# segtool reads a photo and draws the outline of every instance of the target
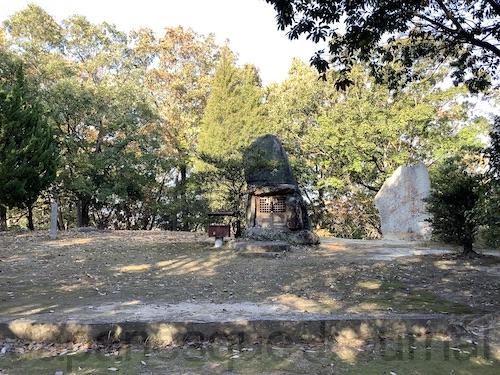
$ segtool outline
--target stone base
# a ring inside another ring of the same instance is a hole
[[[284,230],[269,229],[254,227],[246,230],[243,236],[249,239],[260,241],[284,241],[291,244],[304,245],[315,245],[320,243],[320,239],[316,234],[309,230],[300,230],[296,231]]]

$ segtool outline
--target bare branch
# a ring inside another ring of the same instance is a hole
[[[449,20],[453,23],[459,32],[466,32],[461,24],[458,20],[448,8],[444,5],[443,1],[439,0],[435,0],[446,15]]]
[[[456,29],[452,29],[443,24],[436,21],[431,18],[421,14],[415,14],[415,16],[424,20],[439,28],[445,33],[451,36],[457,37],[462,39],[472,45],[483,48],[492,52],[497,56],[500,57],[500,49],[494,45],[488,42],[476,38],[470,33],[466,31],[462,28],[460,30]]]
[[[499,3],[495,0],[486,0],[487,3],[489,3],[493,10],[499,15],[500,15],[500,3]]]

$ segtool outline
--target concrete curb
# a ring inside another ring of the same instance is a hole
[[[206,322],[144,321],[136,321],[85,323],[76,321],[58,322],[48,322],[20,319],[0,323],[0,338],[10,338],[41,342],[87,342],[91,341],[104,342],[142,343],[147,342],[156,345],[181,344],[188,341],[207,341],[226,340],[244,343],[283,341],[291,343],[302,342],[322,342],[335,339],[338,335],[361,339],[384,337],[395,337],[408,334],[420,335],[432,333],[453,331],[457,320],[467,318],[463,316],[401,314],[401,315],[380,317],[374,316],[344,317],[336,317],[329,319],[305,320],[243,320]]]

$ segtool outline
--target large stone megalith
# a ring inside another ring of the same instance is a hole
[[[319,243],[319,238],[311,231],[306,206],[291,170],[287,155],[278,138],[273,135],[265,135],[255,140],[245,152],[245,173],[248,190],[247,210],[246,214],[247,224],[246,237],[259,240],[285,240],[289,242],[301,244],[312,244]]]
[[[430,238],[431,230],[430,224],[425,220],[430,217],[426,209],[424,199],[428,197],[430,192],[430,181],[429,174],[425,165],[421,162],[414,165],[408,166],[400,166],[385,182],[375,197],[375,204],[379,212],[382,234],[385,239],[406,239],[413,240]]]

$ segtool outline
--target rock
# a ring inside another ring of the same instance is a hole
[[[11,345],[7,343],[8,344],[6,344],[2,347],[0,351],[0,355],[4,355],[10,351],[12,350],[12,346]]]
[[[310,231],[310,225],[306,206],[292,172],[287,155],[281,143],[277,137],[272,135],[265,135],[255,140],[245,153],[246,166],[245,173],[248,189],[247,212],[247,229],[245,234],[247,238],[259,240],[279,240],[299,244],[314,244],[319,243],[319,238]]]
[[[400,166],[385,182],[375,197],[375,204],[379,212],[382,234],[385,239],[395,239],[408,240],[429,239],[431,232],[431,225],[426,220],[430,214],[426,211],[424,199],[428,197],[430,192],[430,179],[427,169],[423,163],[419,163],[411,166]]]
[[[247,162],[245,169],[245,177],[248,185],[267,187],[282,184],[286,184],[296,186],[296,182],[293,176],[286,152],[278,138],[270,134],[257,138],[247,150],[245,153],[245,158]]]
[[[285,230],[278,231],[276,230],[256,227],[252,227],[247,229],[245,233],[245,237],[259,241],[285,241],[291,244],[302,245],[316,245],[320,243],[320,239],[316,234],[309,230],[301,230],[297,231]]]

